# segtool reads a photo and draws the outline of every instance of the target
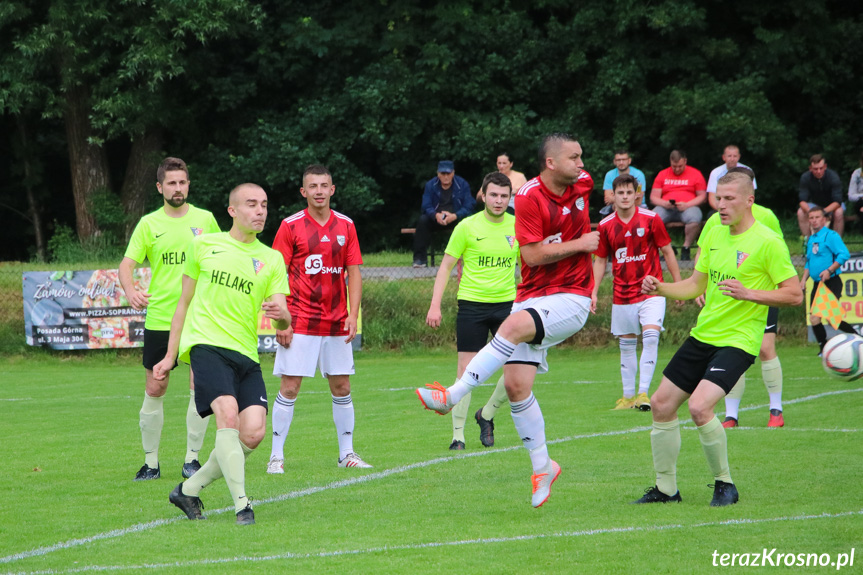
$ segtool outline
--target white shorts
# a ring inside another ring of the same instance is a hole
[[[613,304],[611,319],[611,333],[616,336],[631,334],[640,334],[644,325],[658,325],[662,331],[666,305],[666,298],[659,296],[649,298],[634,304]]]
[[[345,343],[345,336],[319,336],[299,334],[294,334],[289,348],[277,346],[273,375],[279,376],[284,375],[302,377],[314,377],[317,367],[324,378],[334,375],[354,375],[354,363],[351,343]]]
[[[508,361],[513,362],[526,362],[538,364],[538,373],[546,373],[548,369],[546,358],[548,348],[560,343],[582,329],[589,314],[590,298],[573,294],[560,293],[547,296],[537,297],[513,304],[512,313],[530,308],[535,310],[541,319],[545,333],[541,342],[537,344],[520,343]]]

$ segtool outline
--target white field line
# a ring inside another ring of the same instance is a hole
[[[186,568],[200,566],[227,564],[254,563],[279,560],[325,558],[398,551],[419,551],[439,548],[522,542],[543,539],[573,538],[625,533],[645,533],[684,529],[735,526],[848,517],[863,514],[863,510],[829,514],[787,516],[756,519],[733,519],[688,525],[676,524],[645,526],[610,527],[542,534],[532,534],[503,537],[479,538],[462,540],[436,541],[415,544],[389,545],[375,547],[326,551],[315,553],[288,553],[260,556],[237,556],[213,559],[206,559],[167,563],[154,563],[135,565],[94,565],[62,570],[50,569],[46,570],[17,572],[17,575],[56,575],[89,572],[100,572],[171,568]]]
[[[522,449],[521,445],[491,449],[452,456],[436,458],[365,475],[287,493],[275,497],[253,501],[256,506],[293,499],[326,491],[351,486],[434,465],[474,457],[479,457]],[[53,552],[88,544],[96,541],[110,539],[144,531],[186,519],[181,516],[168,519],[161,519],[109,531],[86,537],[74,539],[6,556],[0,558],[0,564],[5,564],[31,557],[48,555]],[[547,441],[547,444],[557,444],[576,440],[623,435],[651,430],[652,426],[640,426],[631,429],[576,435]],[[863,388],[848,390],[839,390],[808,396],[785,402],[787,404],[810,401],[824,397],[848,393],[861,392]],[[206,514],[213,515],[233,511],[233,506],[212,510],[208,510]],[[766,404],[742,409],[759,409],[769,406]],[[683,420],[681,424],[688,423],[692,420]]]

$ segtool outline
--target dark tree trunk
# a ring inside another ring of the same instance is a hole
[[[31,153],[27,128],[25,121],[21,116],[17,116],[17,128],[20,140],[21,140],[22,162],[24,170],[24,184],[28,205],[28,210],[31,221],[33,225],[35,238],[37,259],[41,262],[46,261],[47,257],[46,247],[42,217],[42,212],[36,199],[33,187],[33,171],[31,159]]]
[[[163,143],[163,132],[161,128],[157,127],[148,129],[145,133],[134,140],[131,148],[125,176],[121,191],[121,204],[127,217],[125,228],[125,235],[127,242],[139,218],[144,214],[149,196],[157,193],[156,185],[156,172],[163,155],[162,149]]]
[[[83,241],[100,233],[92,209],[92,197],[97,191],[110,189],[110,181],[107,156],[103,147],[93,144],[89,140],[94,134],[89,118],[89,99],[86,86],[75,86],[66,93],[65,123],[70,162],[76,218],[76,226],[79,239]]]

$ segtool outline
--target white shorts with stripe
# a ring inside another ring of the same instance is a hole
[[[547,349],[560,343],[582,329],[589,314],[590,298],[578,295],[565,293],[560,293],[537,297],[513,304],[512,314],[528,308],[535,310],[541,320],[545,334],[541,342],[537,344],[520,343],[508,361],[512,362],[538,363],[538,373],[545,373],[549,370],[546,359]]]
[[[277,347],[273,374],[279,376],[284,375],[302,377],[314,377],[317,368],[325,378],[333,375],[351,375],[355,373],[351,342],[346,344],[344,335],[336,336],[319,336],[300,334],[294,334],[289,348]]]
[[[664,331],[663,325],[666,308],[666,298],[659,296],[649,298],[634,304],[613,304],[611,319],[611,333],[616,336],[631,334],[640,334],[644,325],[658,325]]]

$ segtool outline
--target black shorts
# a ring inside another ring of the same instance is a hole
[[[220,396],[229,395],[236,398],[240,413],[249,406],[260,405],[268,409],[267,393],[259,364],[239,352],[209,345],[194,345],[190,353],[190,361],[192,370],[195,375],[195,398],[197,411],[202,418],[212,414],[211,403]]]
[[[826,287],[830,290],[837,299],[837,300],[841,299],[842,291],[842,281],[839,275],[830,277],[825,283]],[[813,286],[810,296],[809,308],[811,308],[817,290],[821,281],[813,281]]]
[[[458,300],[458,308],[456,329],[457,333],[457,351],[462,352],[478,352],[488,343],[489,333],[493,336],[504,320],[510,315],[512,308],[512,302],[490,303],[473,302],[465,300]]]
[[[167,352],[170,333],[170,331],[150,330],[145,328],[144,333],[143,360],[142,362],[145,369],[152,370],[154,366],[164,359]],[[175,359],[174,368],[178,367]]]
[[[777,307],[769,307],[769,308],[766,324],[765,333],[770,333],[777,334],[777,329],[779,310]]]
[[[678,350],[666,367],[663,373],[672,383],[685,392],[691,395],[701,380],[708,380],[722,388],[726,394],[732,389],[739,379],[755,361],[755,356],[733,347],[718,347],[704,343],[690,336]]]

